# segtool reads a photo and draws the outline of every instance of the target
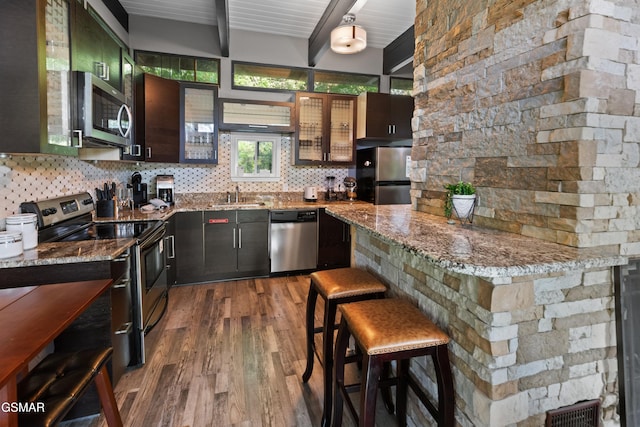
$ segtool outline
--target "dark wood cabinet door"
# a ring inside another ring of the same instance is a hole
[[[180,87],[177,81],[165,79],[149,74],[142,74],[138,80],[137,85],[135,118],[136,122],[135,130],[136,143],[144,147],[145,161],[153,162],[178,163],[180,147]]]
[[[412,134],[411,120],[412,120],[414,108],[414,101],[412,97],[399,95],[389,95],[390,99],[389,110],[392,114],[391,118],[391,122],[395,127],[393,137],[397,139],[411,139],[413,135]]]
[[[203,242],[203,212],[199,211],[197,212],[178,212],[175,216],[175,237],[176,259],[176,284],[188,284],[200,281],[204,273]]]
[[[237,268],[237,255],[238,239],[236,227],[236,211],[208,211],[204,213],[204,253],[205,275],[208,280],[217,280],[235,275]]]
[[[269,273],[270,266],[269,253],[269,225],[267,221],[259,222],[239,223],[237,228],[238,236],[238,273],[253,273],[257,275],[265,275]]]
[[[319,269],[327,269],[349,267],[351,252],[350,229],[349,225],[326,213],[324,209],[319,209],[318,268]]]

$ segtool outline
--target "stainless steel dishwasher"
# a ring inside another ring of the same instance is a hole
[[[270,241],[271,273],[275,273],[315,269],[317,265],[318,242],[317,237],[317,210],[271,210],[270,227]]]

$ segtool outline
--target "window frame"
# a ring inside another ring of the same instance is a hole
[[[160,52],[143,50],[134,50],[134,61],[138,67],[143,67],[137,63],[139,62],[138,54],[155,55],[164,58],[170,58],[192,60],[194,64],[193,69],[193,80],[183,80],[168,78],[172,80],[184,82],[208,84],[220,86],[222,77],[221,63],[220,58],[210,57],[204,57]],[[217,82],[201,81],[197,80],[197,64],[198,60],[212,61],[217,64]],[[169,78],[161,75],[157,77]],[[156,75],[155,73],[149,73]]]
[[[277,134],[255,133],[243,132],[232,132],[230,139],[230,174],[232,182],[278,182],[281,178],[281,155],[280,151],[281,143],[281,135]],[[262,175],[258,173],[249,175],[238,175],[238,140],[246,141],[247,140],[254,141],[255,143],[269,141],[273,142],[272,153],[272,172],[268,175]]]
[[[359,95],[355,93],[325,92],[315,91],[315,74],[320,73],[341,75],[364,76],[368,78],[372,78],[377,79],[377,93],[380,92],[381,79],[380,75],[348,72],[344,71],[328,70],[317,70],[309,68],[295,67],[271,64],[266,64],[244,61],[239,61],[233,60],[231,64],[231,77],[232,89],[237,90],[262,91],[270,92],[285,93],[308,92],[321,94],[324,93],[340,95]],[[279,69],[301,71],[307,73],[306,89],[294,90],[296,89],[288,89],[266,88],[246,86],[240,86],[235,83],[235,75],[236,65],[247,65],[259,67]]]

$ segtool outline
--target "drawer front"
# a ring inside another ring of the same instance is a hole
[[[237,219],[238,223],[257,222],[268,222],[269,218],[269,210],[265,209],[259,209],[255,210],[237,210]]]

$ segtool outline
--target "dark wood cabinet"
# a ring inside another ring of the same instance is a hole
[[[78,150],[73,144],[71,136],[71,99],[72,87],[70,79],[71,61],[71,10],[76,1],[60,0],[55,1],[37,0],[1,0],[0,5],[0,28],[3,36],[0,40],[0,90],[2,101],[0,105],[0,127],[2,134],[0,141],[0,153],[45,153],[77,156]]]
[[[318,226],[319,228],[318,237],[318,269],[327,269],[349,267],[351,260],[351,245],[350,226],[342,221],[326,213],[324,207],[319,210]]]
[[[205,211],[204,216],[204,249],[205,271],[208,280],[221,280],[248,277],[265,276],[269,274],[269,210],[238,210],[236,211]]]
[[[180,86],[180,98],[179,102],[180,108],[180,142],[179,163],[205,164],[218,164],[218,129],[217,106],[217,88],[211,84],[188,83],[182,82]]]
[[[179,212],[174,215],[175,221],[175,238],[176,260],[176,284],[180,285],[194,283],[200,281],[204,274],[204,255],[203,246],[204,242],[203,227],[203,211],[197,211],[195,212]]]
[[[356,97],[347,95],[338,95],[297,92],[296,97],[296,120],[294,164],[299,165],[326,164],[340,165],[351,164],[355,161],[355,143]]]
[[[229,99],[219,99],[220,130],[235,131],[267,132],[282,133],[289,133],[294,132],[295,118],[295,108],[294,103]]]
[[[413,97],[402,95],[394,95],[383,93],[376,93],[366,92],[358,95],[357,139],[369,139],[390,141],[408,139],[412,139],[412,130],[411,123],[414,107]]]
[[[180,158],[180,86],[179,82],[162,78],[147,73],[136,76],[135,117],[135,123],[134,127],[136,144],[142,147],[144,154],[144,160],[150,162],[178,163]]]
[[[121,46],[108,31],[93,15],[93,11],[84,8],[83,3],[75,2],[73,21],[72,66],[75,71],[91,72],[105,81],[121,92]]]

